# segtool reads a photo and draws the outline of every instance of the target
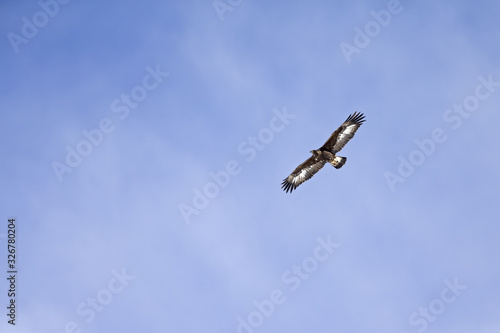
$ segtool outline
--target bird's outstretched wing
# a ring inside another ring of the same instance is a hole
[[[315,156],[311,156],[311,157],[297,167],[288,177],[283,180],[282,185],[282,189],[287,192],[291,192],[295,189],[301,184],[312,177],[316,173],[325,165],[326,161],[323,159],[319,159],[317,160]]]
[[[357,130],[362,124],[365,121],[363,113],[355,112],[350,115],[342,125],[334,132],[320,149],[329,151],[334,154],[340,151],[352,137],[353,137]]]

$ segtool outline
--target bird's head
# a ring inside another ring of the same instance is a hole
[[[320,154],[319,150],[312,150],[309,152],[315,156],[319,155]]]

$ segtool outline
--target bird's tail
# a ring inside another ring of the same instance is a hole
[[[347,158],[345,157],[335,156],[333,160],[329,163],[337,169],[340,169],[346,162]]]

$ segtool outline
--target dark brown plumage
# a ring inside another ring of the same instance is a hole
[[[346,120],[329,138],[321,148],[310,151],[313,155],[308,159],[297,167],[288,177],[283,180],[282,185],[282,189],[288,193],[293,191],[301,184],[309,179],[321,169],[327,162],[338,169],[344,165],[347,159],[344,157],[336,156],[335,154],[340,151],[353,136],[365,120],[364,114],[357,112],[353,112]]]

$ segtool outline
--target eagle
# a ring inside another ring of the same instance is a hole
[[[353,112],[346,120],[329,138],[320,149],[311,150],[312,156],[300,165],[286,178],[282,182],[282,188],[286,193],[291,192],[304,182],[314,176],[327,162],[337,169],[341,168],[345,163],[347,159],[346,157],[336,156],[336,155],[354,135],[365,120],[364,114],[357,112]]]

